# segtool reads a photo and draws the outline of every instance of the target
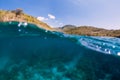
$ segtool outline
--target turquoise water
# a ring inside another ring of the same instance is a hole
[[[0,80],[120,80],[120,40],[119,38],[105,37],[95,37],[72,35],[65,34],[57,32],[53,32],[42,29],[40,29],[36,26],[32,24],[15,22],[1,22],[0,25]]]

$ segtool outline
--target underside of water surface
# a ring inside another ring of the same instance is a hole
[[[120,56],[119,58],[120,52],[120,39],[116,38],[104,37],[96,37],[69,35],[57,32],[46,31],[46,30],[38,28],[38,27],[32,24],[15,22],[1,22],[0,25],[0,80],[120,80]]]

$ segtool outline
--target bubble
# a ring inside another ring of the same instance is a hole
[[[24,26],[25,27],[29,24],[26,22],[23,24]]]
[[[111,51],[109,49],[108,54],[111,54]]]
[[[45,32],[47,33],[49,31],[46,30]]]
[[[120,56],[120,52],[118,52],[117,55]]]
[[[109,49],[105,49],[105,52],[109,54],[111,54],[111,51]]]
[[[115,48],[115,46],[111,46],[114,48]]]
[[[19,28],[22,24],[22,23],[21,21],[18,25]]]
[[[11,22],[10,20],[9,24],[13,23]]]
[[[19,32],[21,32],[21,29],[18,29]]]
[[[105,45],[105,43],[102,44]]]
[[[107,49],[105,49],[105,52],[107,52]]]

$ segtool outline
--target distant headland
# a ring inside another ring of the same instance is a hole
[[[118,30],[109,30],[101,28],[99,28],[91,26],[78,26],[70,25],[66,25],[64,26],[61,28],[60,28],[64,33],[71,34],[83,35],[90,36],[102,36],[115,37],[119,37],[120,39],[120,29]]]

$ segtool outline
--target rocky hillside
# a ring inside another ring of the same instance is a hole
[[[69,34],[85,35],[92,36],[109,36],[116,37],[120,37],[120,30],[108,30],[100,28],[98,28],[90,26],[81,26],[77,27],[73,25],[66,25],[61,28],[54,28],[54,29],[50,27],[50,26],[45,23],[41,21],[37,20],[38,19],[34,17],[24,13],[22,9],[15,9],[17,10],[8,11],[4,10],[0,10],[0,22],[13,21],[26,22],[30,23],[35,24],[39,27],[42,28],[53,31],[58,31],[63,32]]]
[[[35,24],[41,28],[43,28],[49,30],[53,30],[50,26],[43,22],[38,20],[34,17],[24,13],[22,10],[23,9],[15,9],[17,10],[10,11],[0,10],[0,22],[13,21],[26,22],[30,23]]]
[[[59,28],[64,32],[68,34],[73,34],[82,35],[95,36],[107,36],[116,37],[120,37],[120,30],[108,30],[100,28],[98,28],[90,26],[82,26],[76,27],[75,25],[75,27],[72,25],[67,25],[65,26],[61,27],[63,28]]]

